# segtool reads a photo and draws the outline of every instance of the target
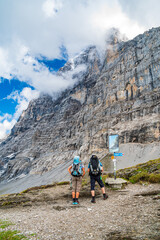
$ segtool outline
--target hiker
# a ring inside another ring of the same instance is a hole
[[[108,196],[105,192],[105,188],[103,183],[101,173],[102,175],[103,169],[102,163],[101,163],[96,155],[92,155],[90,161],[88,165],[88,171],[90,176],[91,190],[91,194],[92,198],[91,202],[94,203],[96,203],[95,198],[95,181],[96,183],[96,180],[101,188],[101,190],[103,194],[103,198],[104,200],[108,198]]]
[[[81,161],[80,162],[80,158],[79,156],[75,156],[73,162],[73,163],[68,169],[69,172],[72,176],[72,194],[73,204],[79,204],[78,197],[79,199],[79,194],[81,187],[82,182],[82,178],[85,174],[85,169]]]

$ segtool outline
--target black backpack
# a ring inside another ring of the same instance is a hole
[[[99,160],[97,156],[96,155],[92,155],[91,159],[90,160],[90,173],[93,175],[97,175],[101,173],[101,169]]]

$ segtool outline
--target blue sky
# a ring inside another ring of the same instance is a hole
[[[27,83],[19,81],[19,80],[14,79],[10,80],[1,78],[0,89],[0,114],[7,114],[5,113],[12,114],[12,116],[15,112],[15,109],[17,105],[17,101],[15,101],[12,99],[7,99],[7,95],[8,96],[13,92],[17,91],[21,92],[23,88],[28,87],[32,87],[27,84]]]
[[[29,87],[27,88],[35,89],[35,88],[25,82],[20,81],[17,79],[5,79],[1,77],[0,80],[0,115],[2,115],[7,113],[12,115],[15,113],[17,104],[17,99],[14,100],[14,99],[7,98],[11,93],[16,92],[21,92],[23,89]],[[59,70],[59,68],[63,67],[66,62],[66,60],[64,59],[58,59],[48,60],[44,57],[41,57],[41,59],[37,59],[37,60],[40,64],[44,64],[49,70],[49,71],[54,72],[55,70],[55,72]]]
[[[23,110],[25,110],[31,100],[38,97],[41,92],[55,96],[55,94],[74,84],[76,79],[72,80],[72,75],[79,70],[72,68],[71,72],[66,75],[57,76],[56,73],[60,67],[64,65],[68,59],[73,62],[75,56],[90,45],[96,45],[100,53],[105,51],[107,32],[110,28],[115,27],[119,29],[121,33],[126,35],[128,39],[130,39],[150,28],[159,26],[160,20],[160,4],[159,0],[111,0],[38,0],[0,0],[0,7],[1,11],[0,18],[0,139],[3,139],[9,132],[16,122]]]

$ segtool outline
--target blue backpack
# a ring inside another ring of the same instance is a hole
[[[79,156],[75,156],[73,161],[72,170],[73,168],[72,172],[72,176],[73,176],[77,177],[82,176],[82,165],[80,159],[80,157]]]

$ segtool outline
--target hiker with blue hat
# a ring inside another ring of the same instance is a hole
[[[78,200],[81,187],[82,183],[82,178],[85,174],[85,169],[81,161],[79,156],[75,156],[73,160],[73,164],[68,168],[68,172],[72,175],[72,194],[73,204],[79,204],[79,201]]]

